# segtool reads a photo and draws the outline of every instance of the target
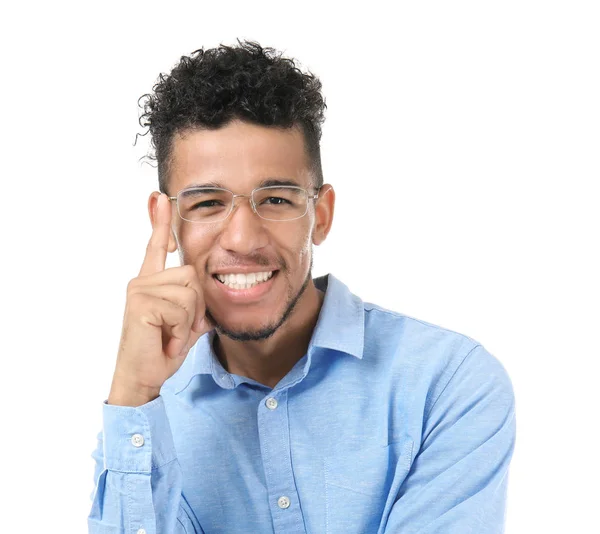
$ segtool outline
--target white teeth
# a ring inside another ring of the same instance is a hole
[[[268,280],[273,276],[273,271],[268,272],[248,273],[249,274],[242,273],[218,274],[217,278],[227,286],[234,289],[248,289]]]

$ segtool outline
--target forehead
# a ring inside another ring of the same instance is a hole
[[[236,120],[221,128],[214,130],[189,130],[175,135],[173,141],[170,171],[170,188],[173,193],[190,186],[211,182],[217,182],[235,192],[249,192],[263,180],[270,178],[288,179],[297,181],[299,185],[307,187],[311,184],[303,136],[300,128],[284,129],[254,125]]]

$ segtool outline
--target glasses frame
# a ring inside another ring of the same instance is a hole
[[[178,192],[176,196],[167,196],[170,201],[176,200],[177,212],[180,218],[185,221],[194,224],[215,224],[225,221],[231,214],[235,207],[235,198],[242,197],[248,198],[253,211],[260,219],[277,222],[287,222],[296,220],[305,216],[308,211],[309,200],[314,200],[318,199],[319,193],[323,186],[316,188],[316,194],[311,195],[307,189],[298,186],[284,185],[274,185],[272,186],[258,187],[252,190],[251,194],[236,194],[226,188],[206,186],[207,187],[192,187],[183,189]],[[232,194],[232,200],[229,210],[223,219],[216,221],[192,221],[183,217],[180,212],[178,198],[181,193],[188,191],[198,190],[199,189],[205,189],[225,191]],[[280,189],[283,188],[295,189],[303,191],[307,197],[306,207],[305,212],[301,215],[292,219],[270,219],[262,216],[258,213],[253,196],[256,191],[268,189]]]

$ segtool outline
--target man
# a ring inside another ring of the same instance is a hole
[[[323,183],[319,147],[324,107],[319,79],[296,68],[294,63],[251,41],[238,46],[196,51],[160,80],[146,99],[143,118],[150,130],[158,164],[160,193],[151,193],[148,207],[153,230],[139,275],[129,282],[122,334],[111,391],[103,406],[103,427],[95,453],[95,488],[88,520],[90,533],[166,534],[199,533],[500,533],[503,529],[508,469],[515,441],[514,397],[510,381],[502,366],[477,340],[364,302],[332,275],[312,279],[312,246],[323,243],[332,225],[335,200],[334,187]],[[166,251],[180,253],[181,267],[165,269]]]

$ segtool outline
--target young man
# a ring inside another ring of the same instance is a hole
[[[363,301],[332,275],[312,279],[312,246],[322,244],[332,226],[335,190],[323,182],[319,146],[325,105],[318,79],[297,69],[292,62],[253,42],[203,51],[184,57],[168,76],[162,76],[145,103],[143,119],[151,131],[158,167],[160,193],[151,193],[148,207],[153,230],[139,275],[129,282],[121,341],[109,396],[103,405],[103,427],[95,453],[95,488],[88,520],[90,533],[164,534],[179,533],[445,533],[502,533],[508,470],[515,439],[514,398],[510,380],[501,364],[477,340]],[[180,253],[181,267],[164,269],[167,251]]]

